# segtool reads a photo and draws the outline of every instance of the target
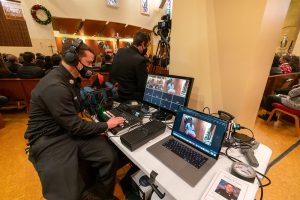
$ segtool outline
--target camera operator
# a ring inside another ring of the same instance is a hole
[[[51,200],[100,199],[115,199],[113,193],[115,177],[118,161],[117,154],[107,141],[105,137],[101,135],[109,128],[112,128],[124,122],[124,119],[119,117],[113,118],[106,122],[100,122],[98,123],[85,121],[78,116],[80,109],[80,88],[81,78],[88,78],[92,73],[91,68],[94,58],[94,52],[79,39],[76,39],[72,44],[66,43],[64,45],[62,64],[48,73],[48,75],[41,79],[33,91],[31,97],[28,127],[25,133],[25,137],[29,142],[29,158],[39,175],[42,186],[43,194],[44,198]],[[79,161],[83,161],[97,170],[97,179],[94,185],[89,188],[85,188],[84,182],[79,172]]]
[[[111,82],[118,82],[119,86],[118,92],[120,101],[135,100],[142,101],[145,86],[147,77],[147,61],[145,57],[144,57],[147,51],[148,46],[150,41],[150,38],[148,34],[144,32],[138,32],[134,37],[132,45],[128,48],[123,48],[119,49],[113,61],[112,68],[110,76]]]

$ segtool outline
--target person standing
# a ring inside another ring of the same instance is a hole
[[[128,48],[120,48],[114,58],[110,75],[110,79],[113,83],[117,82],[119,84],[119,88],[118,92],[120,101],[133,100],[142,100],[146,82],[147,76],[147,61],[144,56],[146,54],[148,45],[149,45],[150,39],[149,35],[143,32],[139,32],[134,35],[133,44]]]
[[[28,141],[29,146],[29,158],[36,170],[40,178],[44,198],[51,200],[101,199],[109,200],[114,198],[113,193],[115,177],[118,161],[117,154],[103,135],[107,130],[123,123],[124,119],[120,117],[112,118],[106,122],[100,122],[96,123],[83,120],[77,114],[81,111],[80,98],[80,88],[81,78],[88,78],[91,74],[90,70],[94,59],[94,52],[79,39],[76,39],[72,44],[64,43],[63,59],[62,63],[56,68],[50,71],[47,76],[41,79],[33,91],[31,96],[28,127],[25,133],[25,137]],[[83,160],[87,162],[89,166],[96,169],[97,175],[95,184],[87,189],[79,171],[79,162]]]

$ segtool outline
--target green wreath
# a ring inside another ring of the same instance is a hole
[[[32,6],[31,10],[31,14],[34,20],[38,23],[42,25],[46,25],[50,23],[52,21],[52,17],[50,11],[43,6],[41,5],[36,5]],[[47,16],[47,19],[46,20],[42,20],[37,17],[37,11],[40,10],[44,11]]]

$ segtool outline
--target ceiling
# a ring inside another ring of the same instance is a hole
[[[58,31],[62,34],[75,34],[88,36],[107,37],[116,37],[117,33],[119,34],[119,38],[132,38],[137,31],[141,30],[150,34],[153,31],[145,29],[141,27],[139,27],[131,25],[127,25],[122,23],[102,21],[98,20],[93,20],[85,19],[87,20],[68,18],[53,17],[52,22],[53,29],[54,31]]]

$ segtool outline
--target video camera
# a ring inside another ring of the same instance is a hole
[[[153,31],[156,36],[158,35],[162,36],[166,39],[168,38],[171,28],[171,20],[169,15],[165,15],[161,17],[162,22],[158,22],[158,24],[154,26]]]

